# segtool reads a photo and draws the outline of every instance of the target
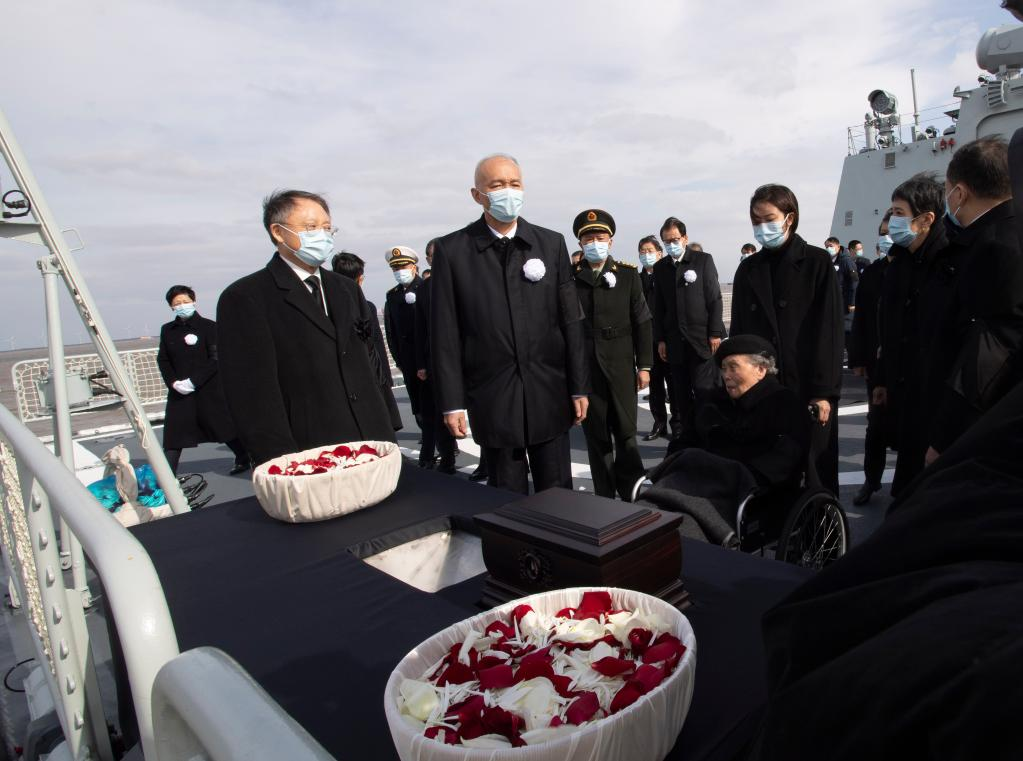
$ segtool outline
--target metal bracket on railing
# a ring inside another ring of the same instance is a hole
[[[73,253],[79,251],[84,250],[85,246],[84,242],[79,232],[76,228],[68,228],[61,231],[64,234],[73,233],[79,244],[69,249],[69,253]]]

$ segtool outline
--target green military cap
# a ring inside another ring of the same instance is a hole
[[[609,233],[612,237],[615,233],[616,227],[613,217],[606,211],[599,209],[590,209],[584,211],[577,215],[573,223],[573,232],[578,240],[584,233],[592,231],[600,231]]]

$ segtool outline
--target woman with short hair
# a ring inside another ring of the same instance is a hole
[[[172,471],[176,474],[182,450],[206,442],[225,442],[234,454],[236,462],[228,474],[235,475],[251,468],[251,459],[236,436],[234,424],[225,402],[217,367],[217,330],[216,323],[197,314],[195,292],[187,285],[176,285],[167,290],[166,301],[175,315],[174,320],[162,326],[157,361],[162,376],[168,388],[168,394],[163,435],[164,451]]]

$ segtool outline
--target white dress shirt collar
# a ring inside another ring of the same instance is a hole
[[[516,234],[517,230],[517,220],[512,226],[512,228],[506,233],[501,233],[496,230],[487,223],[487,226],[491,233],[497,238],[508,238],[509,240],[514,238]]]
[[[312,289],[306,281],[310,277],[315,277],[320,283],[320,293],[325,313],[328,311],[327,308],[320,268],[317,268],[312,274],[293,262],[282,256],[282,259],[295,274],[309,293],[312,293]]]

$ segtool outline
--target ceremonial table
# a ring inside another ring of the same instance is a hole
[[[163,585],[181,650],[204,645],[218,647],[236,659],[271,696],[337,758],[396,758],[383,711],[383,690],[393,668],[408,651],[436,632],[476,613],[484,582],[482,575],[431,594],[412,587],[364,563],[361,558],[449,528],[475,532],[473,516],[518,499],[522,496],[405,464],[395,493],[382,504],[335,520],[309,524],[285,524],[267,517],[253,497],[131,528],[150,555]],[[726,758],[754,733],[756,716],[766,696],[760,626],[761,614],[802,582],[808,574],[797,567],[685,540],[683,550],[683,574],[693,605],[685,611],[695,630],[698,646],[695,692],[691,710],[670,758],[701,759]],[[130,695],[118,681],[122,721],[130,711]]]

